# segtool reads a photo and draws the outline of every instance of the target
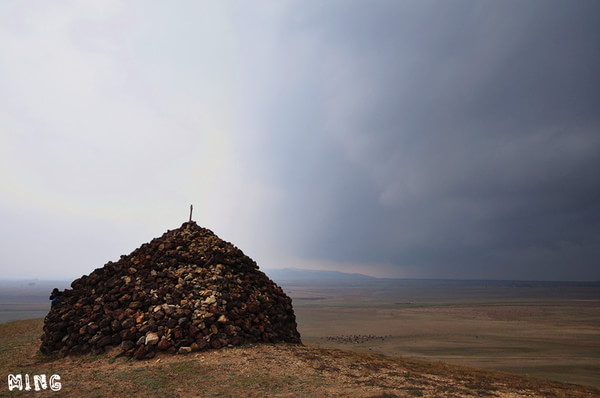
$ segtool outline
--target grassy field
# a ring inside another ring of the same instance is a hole
[[[381,355],[305,345],[259,345],[224,349],[187,355],[159,355],[151,360],[139,361],[114,357],[115,351],[98,356],[89,355],[63,358],[44,357],[38,350],[42,319],[35,319],[0,324],[0,396],[34,396],[103,397],[127,396],[166,397],[372,397],[505,397],[594,397],[600,394],[598,389],[493,371],[479,370],[436,362],[425,362]],[[37,392],[8,390],[7,374],[33,374],[60,375],[61,389],[57,392],[46,390]]]
[[[340,348],[435,361],[499,370],[600,387],[600,290],[595,286],[558,284],[421,281],[405,281],[396,283],[360,284],[345,287],[314,284],[309,286],[295,285],[283,286],[293,298],[300,331],[304,342],[318,346]],[[372,335],[385,337],[360,343],[347,343],[328,340],[327,337],[344,335]]]

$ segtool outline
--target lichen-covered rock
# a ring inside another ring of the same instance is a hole
[[[300,339],[290,298],[257,267],[256,263],[235,246],[218,238],[212,231],[200,227],[194,222],[186,222],[178,229],[166,232],[163,236],[143,245],[128,255],[72,282],[71,289],[60,292],[45,320],[41,349],[43,353],[59,352],[64,355],[92,352],[98,354],[110,346],[119,346],[121,355],[133,356],[139,359],[154,357],[156,351],[175,353],[219,348],[253,342],[286,342],[299,343]]]

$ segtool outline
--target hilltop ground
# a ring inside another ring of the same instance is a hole
[[[39,337],[42,332],[42,318],[0,324],[0,367],[1,371],[0,396],[20,396],[33,393],[8,391],[7,374],[60,374],[62,385],[60,396],[86,397],[139,396],[185,397],[204,396],[247,396],[316,397],[339,396],[366,397],[566,397],[600,397],[599,389],[486,370],[479,370],[436,362],[417,361],[381,355],[299,345],[257,345],[177,356],[159,355],[151,360],[138,361],[122,358],[116,359],[109,353],[99,356],[83,356],[72,358],[48,358],[38,353]],[[36,396],[57,395],[48,389],[44,392],[35,392]]]

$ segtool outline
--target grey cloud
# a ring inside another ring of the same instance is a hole
[[[592,1],[343,1],[251,4],[187,3],[165,9],[160,3],[97,11],[63,4],[32,9],[31,26],[19,15],[28,15],[21,7],[6,16],[15,23],[0,31],[0,45],[10,57],[3,65],[0,119],[7,125],[2,163],[8,171],[0,193],[1,211],[6,217],[3,264],[60,263],[63,244],[77,247],[59,268],[78,270],[114,257],[166,227],[180,211],[173,208],[194,201],[200,222],[260,257],[279,251],[296,258],[335,264],[381,264],[398,269],[400,275],[418,277],[561,279],[599,279],[600,225],[600,60],[600,2]],[[49,238],[36,237],[34,242],[50,246],[45,260],[30,254],[23,260],[21,239],[40,219]],[[79,259],[104,234],[110,235],[84,266]],[[30,214],[14,236],[9,233],[19,214]],[[56,24],[46,15],[60,9],[65,23]],[[39,48],[49,48],[44,63],[36,65]],[[28,267],[36,273],[42,265]]]
[[[347,261],[375,261],[430,268],[430,273],[467,276],[476,269],[482,275],[503,275],[497,270],[501,263],[530,258],[529,270],[506,266],[506,276],[566,277],[559,264],[549,264],[545,249],[562,258],[567,246],[571,252],[591,253],[598,245],[600,187],[600,143],[599,128],[600,82],[595,71],[600,69],[600,58],[595,51],[600,35],[596,2],[513,2],[491,3],[469,2],[378,2],[375,6],[328,4],[309,11],[302,3],[290,13],[290,23],[283,32],[293,58],[295,37],[317,37],[309,64],[314,70],[303,86],[291,91],[273,108],[288,115],[269,127],[283,132],[273,147],[293,161],[277,173],[289,192],[280,214],[297,214],[303,228],[292,239],[305,255]],[[582,257],[572,274],[574,278],[600,274],[592,258]],[[302,78],[308,76],[284,63]],[[482,262],[490,266],[481,272]]]

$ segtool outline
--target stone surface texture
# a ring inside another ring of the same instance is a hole
[[[41,349],[46,354],[57,352],[63,356],[91,352],[99,355],[111,346],[119,346],[118,354],[143,359],[151,358],[159,351],[182,353],[260,342],[280,342],[301,343],[291,299],[259,269],[256,263],[235,246],[218,238],[212,231],[201,227],[192,221],[184,223],[180,228],[169,231],[125,256],[73,281],[70,288],[58,294],[59,298],[45,318]]]

